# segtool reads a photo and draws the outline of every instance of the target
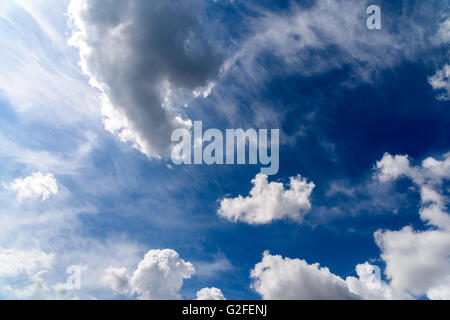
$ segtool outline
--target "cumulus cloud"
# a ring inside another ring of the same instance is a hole
[[[395,294],[399,296],[406,296],[411,295],[416,297],[424,295],[431,299],[445,299],[450,289],[450,262],[448,258],[450,254],[450,216],[447,210],[448,197],[443,190],[443,182],[450,179],[450,153],[446,153],[441,160],[430,157],[426,159],[418,166],[412,166],[407,156],[393,156],[386,154],[377,164],[377,177],[382,181],[394,180],[402,176],[411,179],[419,189],[421,202],[421,207],[419,211],[421,219],[429,225],[429,230],[416,231],[412,227],[408,226],[398,231],[388,231],[378,230],[375,234],[375,240],[381,251],[381,256],[386,264],[385,273],[390,280],[390,284]]]
[[[59,192],[59,189],[56,180],[52,174],[43,175],[41,172],[34,172],[31,176],[24,178],[18,178],[8,185],[4,186],[8,189],[17,192],[17,200],[22,201],[25,199],[36,199],[41,198],[42,202],[50,198],[50,196],[55,195]]]
[[[279,255],[272,255],[268,252],[264,252],[262,261],[255,265],[254,269],[251,270],[252,288],[261,295],[264,299],[287,300],[336,300],[365,299],[369,300],[390,299],[394,298],[392,291],[389,285],[381,279],[380,268],[367,262],[357,265],[355,270],[357,277],[350,276],[344,279],[330,272],[329,268],[321,267],[318,263],[312,264],[308,264],[305,260],[285,258]]]
[[[181,298],[179,292],[183,284],[184,279],[190,278],[195,272],[193,265],[189,262],[185,261],[179,257],[178,253],[170,249],[163,250],[150,250],[139,263],[132,275],[128,275],[126,268],[108,268],[102,279],[103,282],[114,290],[119,293],[131,295],[138,295],[138,299],[149,300],[156,300],[169,299],[173,300]]]
[[[375,165],[376,172],[375,177],[383,182],[393,181],[402,177],[411,179],[418,188],[420,194],[421,204],[419,214],[422,220],[430,227],[426,230],[416,231],[411,226],[407,226],[398,231],[379,230],[374,233],[375,242],[381,251],[381,258],[386,266],[384,271],[387,281],[382,280],[381,269],[367,262],[356,266],[357,277],[349,276],[345,280],[333,274],[326,268],[298,259],[292,259],[271,255],[266,251],[262,260],[251,272],[252,286],[264,299],[409,299],[426,296],[430,299],[448,299],[450,290],[450,216],[447,210],[448,197],[444,187],[444,181],[450,179],[450,153],[445,154],[442,159],[426,158],[419,166],[412,166],[409,156],[403,155],[393,156],[387,153]]]
[[[352,299],[357,298],[349,290],[345,281],[341,278],[331,273],[327,267],[320,267],[318,263],[310,265],[305,260],[285,258],[279,255],[272,255],[268,252],[265,252],[262,261],[257,264],[251,272],[251,277],[253,281],[252,286],[264,299],[273,300],[291,300],[334,299]]]
[[[119,136],[122,140],[131,142],[133,146],[150,157],[158,157],[166,154],[170,145],[170,135],[173,129],[187,125],[177,118],[175,102],[183,96],[206,94],[212,87],[212,83],[220,68],[221,59],[209,40],[208,30],[203,23],[201,15],[202,5],[200,1],[187,2],[178,0],[174,1],[110,1],[106,7],[102,0],[71,0],[68,12],[76,26],[70,42],[80,50],[82,70],[90,77],[91,84],[101,90],[103,99],[103,111],[106,129]]]
[[[309,182],[304,178],[299,175],[295,177],[290,178],[289,188],[285,189],[284,184],[277,182],[268,182],[268,176],[259,173],[252,181],[253,186],[248,197],[239,196],[236,198],[226,198],[221,201],[218,215],[232,221],[236,222],[240,221],[251,224],[266,224],[276,220],[285,219],[290,219],[297,222],[301,222],[305,214],[311,209],[310,196],[315,186],[313,182]]]
[[[196,293],[197,300],[226,300],[221,290],[213,287],[214,288],[204,288],[200,290]]]

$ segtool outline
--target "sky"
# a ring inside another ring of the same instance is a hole
[[[2,0],[0,4],[0,253],[0,299],[8,299],[344,299],[450,299],[450,60],[450,1],[272,0],[153,0]],[[261,174],[262,164],[174,164],[172,154],[174,129],[191,130],[193,122],[200,121],[205,129],[279,129],[279,171],[272,175]],[[380,7],[380,29],[368,29],[369,5]]]

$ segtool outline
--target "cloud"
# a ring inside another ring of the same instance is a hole
[[[335,69],[351,68],[351,75],[348,82],[370,82],[381,70],[393,67],[404,59],[414,58],[420,50],[426,47],[427,41],[423,36],[428,25],[419,23],[417,19],[411,19],[411,15],[425,10],[417,6],[406,15],[392,16],[388,10],[382,10],[382,20],[383,26],[381,30],[368,30],[366,26],[368,2],[355,0],[351,1],[317,0],[310,6],[301,5],[291,2],[289,10],[276,12],[258,7],[254,9],[256,18],[249,18],[251,32],[238,52],[226,62],[227,69],[242,67],[251,79],[261,79],[279,72],[283,74],[301,74],[307,76],[317,75]],[[265,55],[275,57],[281,64],[270,65],[270,70],[260,63],[259,57]],[[426,22],[434,17],[422,17]],[[390,26],[395,23],[395,30]],[[436,10],[429,9],[430,14]]]
[[[31,275],[35,273],[49,268],[52,266],[54,259],[54,255],[45,252],[39,249],[24,250],[12,249],[6,249],[0,248],[0,277],[16,277],[22,274]]]
[[[398,155],[394,156],[386,153],[381,160],[376,163],[376,176],[380,181],[385,182],[395,180],[401,177],[405,177],[409,178],[419,187],[420,191],[422,206],[419,212],[421,219],[431,225],[444,229],[450,229],[450,216],[445,210],[448,199],[442,192],[442,184],[444,180],[450,179],[450,153],[445,154],[442,161],[431,157],[424,160],[420,166],[411,166],[408,156],[402,156]]]
[[[106,284],[110,287],[116,292],[123,294],[129,293],[131,291],[130,278],[126,268],[117,268],[109,267],[106,271],[104,276],[102,278],[102,282]]]
[[[195,300],[226,300],[221,290],[213,287],[214,288],[204,288],[200,290],[196,293],[197,299]]]
[[[261,295],[263,299],[274,300],[341,300],[364,299],[370,300],[389,299],[393,299],[393,294],[391,289],[387,283],[381,280],[379,269],[380,268],[367,262],[357,265],[355,270],[358,277],[354,277],[350,276],[344,279],[330,272],[329,268],[321,267],[318,263],[312,264],[308,264],[305,260],[285,258],[279,255],[272,255],[266,251],[263,256],[262,261],[255,265],[254,269],[251,270],[252,288]]]
[[[320,267],[318,263],[310,265],[305,260],[285,258],[265,252],[262,261],[255,265],[254,270],[251,270],[252,286],[264,299],[271,300],[311,300],[316,299],[320,300],[327,299],[352,299],[357,298],[349,290],[345,281],[341,278],[331,273],[327,267]]]
[[[218,215],[232,221],[236,222],[240,221],[251,224],[266,224],[276,220],[286,219],[290,219],[297,222],[301,222],[304,216],[311,208],[310,197],[315,185],[299,175],[290,179],[289,189],[285,189],[284,184],[277,182],[268,183],[268,176],[259,173],[252,182],[253,186],[248,197],[239,196],[236,198],[226,198],[221,201]]]
[[[434,36],[433,39],[434,42],[439,45],[442,44],[446,44],[450,43],[450,18],[446,18],[446,20],[440,24],[438,30]]]
[[[389,300],[394,299],[394,296],[391,287],[385,282],[381,280],[381,272],[379,267],[371,264],[367,262],[363,264],[356,265],[356,273],[358,276],[358,278],[350,276],[346,278],[346,282],[348,287],[350,291],[362,299],[369,300]]]
[[[397,156],[393,157],[389,154],[385,154],[382,160],[377,162],[377,177],[383,181],[395,180],[403,176],[411,179],[415,185],[419,188],[421,204],[419,212],[421,219],[428,224],[429,230],[415,231],[410,225],[398,231],[389,231],[378,230],[375,234],[375,240],[381,251],[381,257],[386,264],[385,273],[395,294],[399,296],[406,296],[411,295],[417,297],[424,295],[431,299],[448,299],[450,288],[450,262],[449,258],[450,252],[450,216],[447,210],[448,197],[442,190],[444,181],[450,179],[450,153],[446,153],[441,161],[431,157],[426,159],[418,166],[411,166],[408,156]]]
[[[450,100],[450,65],[446,64],[441,68],[443,69],[438,70],[435,75],[431,76],[428,80],[433,89],[438,91],[442,91],[444,92],[437,96],[438,101],[439,100],[446,101]]]
[[[174,1],[137,1],[131,2],[111,1],[106,8],[102,0],[71,0],[69,7],[69,14],[76,26],[70,42],[80,50],[82,70],[90,77],[91,84],[101,90],[103,99],[103,111],[106,129],[118,135],[122,140],[131,142],[133,146],[151,158],[166,155],[170,144],[170,136],[174,128],[186,126],[175,118],[177,106],[173,105],[180,96],[193,96],[202,86],[208,91],[221,66],[221,58],[212,45],[207,32],[208,28],[202,22],[201,13],[202,5],[200,1],[187,2],[178,0]]]
[[[142,261],[140,261],[136,269],[130,277],[125,268],[108,268],[102,280],[107,285],[117,292],[124,294],[133,295],[137,294],[139,299],[148,300],[157,300],[166,299],[173,300],[181,298],[179,292],[183,284],[183,280],[191,277],[196,272],[193,266],[190,262],[186,262],[179,257],[178,253],[170,249],[163,250],[152,250],[147,253]]]
[[[218,277],[221,273],[229,271],[235,267],[231,263],[226,256],[221,253],[219,253],[212,261],[208,262],[201,261],[195,262],[196,275],[202,277]]]
[[[42,201],[48,200],[50,196],[58,194],[59,190],[56,180],[52,174],[43,175],[41,172],[34,172],[31,176],[24,178],[18,178],[8,185],[4,185],[8,189],[17,192],[17,199],[19,202],[25,199],[34,199],[41,198]]]

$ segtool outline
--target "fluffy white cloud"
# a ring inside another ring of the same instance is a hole
[[[54,255],[44,252],[39,249],[24,250],[10,249],[6,249],[0,248],[0,277],[15,277],[23,274],[32,275],[37,272],[50,268],[54,260]]]
[[[125,293],[131,295],[137,294],[139,299],[151,300],[168,299],[181,299],[179,292],[183,284],[184,279],[190,278],[195,272],[193,265],[189,262],[185,261],[179,257],[178,253],[170,249],[163,250],[152,250],[147,253],[142,261],[140,261],[136,269],[130,277],[125,268],[108,268],[102,280],[106,284],[119,293]]]
[[[184,1],[112,1],[105,7],[102,0],[71,0],[69,7],[69,14],[73,20],[75,28],[70,42],[80,50],[82,70],[90,77],[90,83],[102,91],[103,99],[103,111],[106,129],[119,136],[121,140],[131,142],[133,146],[150,157],[157,157],[166,155],[170,146],[170,135],[175,128],[184,126],[183,122],[177,121],[176,107],[173,101],[179,100],[192,99],[201,92],[206,96],[212,85],[212,81],[218,74],[221,63],[221,57],[210,43],[208,29],[203,25],[201,11],[203,5],[201,1],[194,0],[188,3]]]
[[[251,272],[251,277],[253,280],[252,286],[264,299],[273,300],[291,300],[334,299],[352,299],[357,298],[349,290],[345,281],[341,278],[331,273],[327,267],[320,267],[318,263],[310,265],[305,260],[284,258],[279,255],[272,255],[265,251],[262,261],[257,264]]]
[[[396,295],[403,296],[407,296],[410,294],[417,297],[425,294],[430,298],[435,298],[439,296],[441,292],[447,292],[450,288],[450,262],[448,258],[450,254],[450,232],[438,230],[419,231],[415,231],[410,227],[406,227],[399,231],[376,231],[375,236],[376,242],[382,251],[381,258],[386,262],[385,275],[391,280],[390,284]]]
[[[337,300],[360,299],[376,300],[383,299],[393,299],[394,295],[389,285],[381,279],[381,275],[380,268],[367,262],[356,266],[356,273],[358,277],[354,277],[350,276],[344,279],[330,272],[328,268],[324,267],[320,267],[318,263],[312,264],[308,264],[305,260],[285,258],[279,255],[272,255],[265,251],[262,261],[257,264],[251,272],[252,286],[264,299],[287,300]]]
[[[221,290],[213,287],[214,288],[204,288],[200,290],[196,293],[197,299],[198,300],[226,300]]]
[[[52,174],[43,175],[41,172],[34,172],[31,176],[24,178],[18,178],[8,185],[4,185],[8,189],[17,192],[17,200],[21,201],[25,199],[36,199],[41,198],[42,202],[46,200],[51,196],[57,194],[59,190],[56,180]]]
[[[442,189],[444,181],[450,179],[450,153],[446,153],[441,161],[431,157],[424,160],[420,166],[412,166],[407,156],[397,156],[393,157],[386,153],[381,161],[377,162],[377,176],[382,181],[394,180],[402,176],[410,178],[419,189],[421,200],[421,207],[419,211],[421,219],[431,227],[427,230],[421,231],[415,231],[412,227],[408,226],[398,231],[384,231],[380,230],[375,233],[375,239],[382,252],[381,256],[386,264],[385,274],[390,280],[390,285],[396,296],[406,296],[411,295],[415,297],[426,295],[431,299],[442,299],[448,296],[450,288],[450,237],[450,216],[447,210],[448,197]]]
[[[304,178],[299,175],[290,179],[289,189],[285,189],[284,184],[277,182],[268,182],[268,176],[259,173],[252,182],[253,186],[248,197],[239,196],[236,198],[226,198],[221,201],[218,215],[234,222],[242,221],[251,224],[266,224],[275,220],[286,219],[290,219],[297,222],[301,222],[305,214],[311,209],[310,196],[315,186],[313,182],[309,182]]]

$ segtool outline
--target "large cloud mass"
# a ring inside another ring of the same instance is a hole
[[[133,1],[111,0],[106,4],[104,0],[72,0],[69,7],[69,13],[73,20],[76,28],[70,43],[79,48],[83,71],[90,76],[91,83],[103,92],[103,109],[106,129],[116,134],[124,141],[130,142],[138,149],[150,157],[165,155],[169,146],[171,132],[176,128],[187,125],[171,110],[169,100],[182,91],[191,93],[200,87],[207,87],[217,74],[222,61],[210,43],[200,13],[202,4],[198,1],[167,1],[163,0],[147,1],[143,0]]]

